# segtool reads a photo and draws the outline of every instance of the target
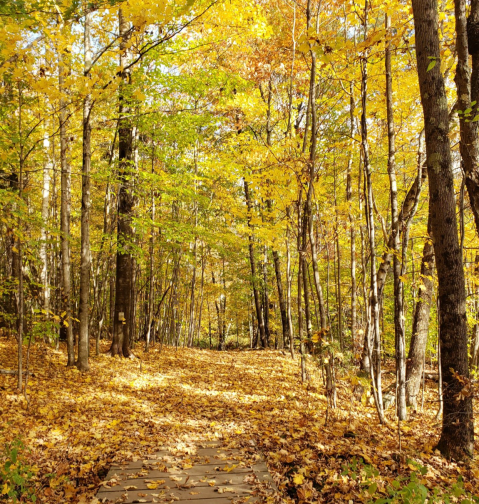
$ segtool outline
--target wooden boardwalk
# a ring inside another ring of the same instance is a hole
[[[102,503],[159,503],[186,502],[193,504],[263,503],[275,494],[276,487],[265,463],[262,458],[249,463],[245,461],[245,454],[239,450],[224,448],[217,442],[204,442],[182,450],[172,447],[159,452],[147,460],[133,462],[124,466],[112,466],[96,497]]]

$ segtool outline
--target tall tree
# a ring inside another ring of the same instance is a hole
[[[119,149],[119,166],[118,171],[119,179],[117,227],[117,239],[115,301],[115,312],[113,326],[113,339],[110,351],[111,355],[130,356],[131,299],[133,267],[131,249],[133,236],[132,217],[135,200],[133,189],[134,168],[133,155],[133,128],[131,116],[132,109],[130,105],[131,95],[131,71],[128,65],[130,58],[130,52],[129,45],[131,34],[129,23],[124,14],[122,9],[119,9],[120,63],[120,76],[118,141]]]
[[[82,186],[81,225],[81,254],[80,277],[80,296],[79,313],[80,327],[78,343],[78,355],[77,366],[79,370],[86,372],[89,368],[88,358],[89,354],[89,324],[90,320],[89,313],[91,256],[90,249],[90,209],[91,205],[90,196],[91,141],[91,114],[92,110],[91,97],[89,92],[84,99],[83,106],[83,133]],[[92,59],[90,35],[91,12],[88,7],[85,12],[84,31],[84,56],[85,78],[89,75]]]
[[[437,447],[444,455],[457,458],[472,457],[474,432],[473,424],[472,397],[460,395],[463,388],[455,373],[465,377],[469,376],[467,352],[467,334],[464,275],[462,253],[458,242],[454,186],[449,135],[449,122],[446,91],[441,68],[437,5],[436,0],[412,0],[416,43],[416,53],[419,82],[424,118],[430,203],[431,224],[437,268],[438,282],[440,341],[443,402],[443,420],[441,437]]]

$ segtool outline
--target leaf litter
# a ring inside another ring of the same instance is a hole
[[[21,436],[27,449],[26,457],[33,470],[36,501],[50,504],[98,502],[94,496],[111,466],[149,459],[164,446],[169,446],[173,454],[183,457],[183,468],[205,461],[195,454],[195,446],[204,439],[215,440],[222,445],[240,450],[242,459],[221,467],[223,475],[236,464],[251,468],[263,455],[281,495],[264,499],[288,503],[339,502],[370,502],[373,495],[386,495],[386,486],[421,471],[421,483],[429,489],[448,488],[461,478],[467,491],[479,496],[479,465],[475,461],[469,466],[444,460],[433,448],[441,430],[432,406],[427,407],[424,413],[413,413],[401,428],[402,448],[399,452],[394,412],[389,411],[389,424],[381,427],[371,406],[351,401],[351,379],[347,374],[338,377],[338,408],[331,411],[325,426],[327,403],[320,373],[313,373],[310,383],[301,384],[299,363],[278,351],[221,352],[193,349],[156,348],[145,354],[138,347],[134,353],[141,358],[141,371],[138,360],[112,358],[105,355],[91,358],[91,370],[87,375],[66,366],[63,352],[35,345],[31,351],[31,375],[28,385],[29,405],[15,390],[15,376],[0,375],[0,433],[2,445]],[[15,369],[15,342],[3,340],[0,344],[0,368]],[[357,463],[373,469],[372,482],[354,468]],[[435,404],[435,383],[426,392],[426,404]],[[165,481],[150,480],[151,488]],[[261,495],[262,482],[257,484],[256,495]],[[206,478],[208,485],[214,486],[217,482]]]

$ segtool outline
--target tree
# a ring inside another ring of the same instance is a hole
[[[416,41],[416,54],[421,100],[424,115],[425,135],[429,189],[431,224],[437,268],[438,282],[441,358],[443,401],[444,406],[442,432],[437,448],[446,456],[461,458],[472,456],[474,433],[473,429],[472,398],[468,396],[464,397],[460,395],[463,386],[457,375],[468,378],[467,335],[465,304],[465,287],[462,255],[458,240],[453,176],[449,135],[449,121],[445,86],[441,68],[437,5],[436,0],[412,0]]]

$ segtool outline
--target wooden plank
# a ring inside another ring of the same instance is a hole
[[[104,485],[98,492],[97,497],[100,502],[124,503],[183,502],[202,504],[229,504],[233,498],[248,498],[248,504],[265,501],[263,497],[256,497],[255,485],[262,484],[261,494],[265,492],[264,485],[271,488],[271,492],[277,490],[263,458],[249,468],[243,461],[244,453],[237,449],[228,449],[215,442],[198,444],[198,448],[188,447],[179,450],[174,447],[166,447],[160,451],[144,459],[135,461],[123,466],[112,466],[104,482],[112,482],[113,486]],[[153,490],[147,486],[157,485]],[[185,464],[193,467],[183,468]]]
[[[139,490],[148,489],[148,484],[154,484],[158,484],[158,489],[165,489],[165,487],[174,488],[178,485],[189,485],[193,487],[201,487],[212,486],[208,483],[214,481],[214,486],[224,486],[230,484],[241,484],[250,477],[253,473],[244,474],[214,475],[210,478],[201,478],[195,477],[187,479],[187,476],[182,476],[180,481],[171,478],[172,475],[165,474],[162,478],[143,478],[122,480],[119,485],[115,485],[110,487],[104,486],[101,491],[119,491],[123,488],[129,486],[136,486]],[[255,473],[259,481],[264,481],[273,482],[272,476],[268,473]],[[158,483],[164,480],[164,483]]]

